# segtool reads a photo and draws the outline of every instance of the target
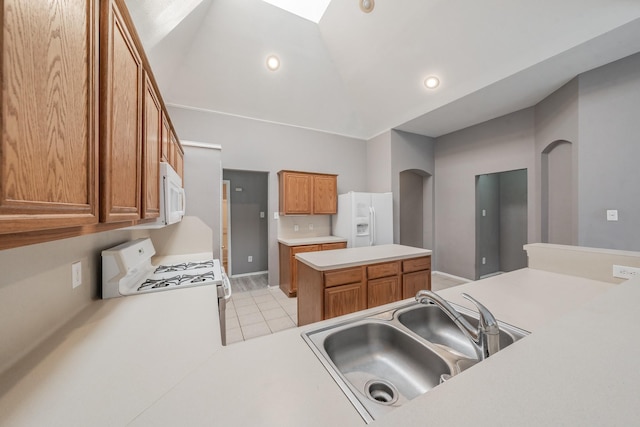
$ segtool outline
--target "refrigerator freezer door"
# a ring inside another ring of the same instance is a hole
[[[392,193],[371,193],[371,204],[375,220],[373,223],[373,245],[393,244],[393,206]]]

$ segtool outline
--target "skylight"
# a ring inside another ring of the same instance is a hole
[[[268,3],[301,17],[311,21],[318,24],[331,1],[332,0],[303,0],[305,1],[297,0],[262,0]]]

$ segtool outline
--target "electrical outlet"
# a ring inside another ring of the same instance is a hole
[[[308,227],[311,232],[314,228],[314,224],[310,223],[308,226]]]
[[[82,263],[79,261],[72,264],[72,288],[76,288],[82,284]]]
[[[618,211],[616,210],[607,210],[606,213],[607,217],[607,221],[618,221]]]
[[[613,277],[626,279],[639,278],[640,276],[640,268],[616,265],[613,265]]]
[[[260,211],[259,215],[261,219],[262,218],[265,218],[265,213],[264,211]]]
[[[298,232],[299,231],[299,227],[298,225],[294,225],[294,232]]]
[[[486,263],[486,257],[482,257],[482,264],[485,265]]]
[[[253,261],[253,257],[252,256],[248,256],[248,262],[252,262]]]
[[[279,218],[279,214],[278,212],[274,212],[273,216],[274,218],[274,220],[278,220]]]

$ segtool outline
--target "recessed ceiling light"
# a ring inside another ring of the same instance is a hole
[[[280,61],[278,57],[274,55],[270,55],[267,59],[266,64],[268,69],[272,71],[276,71],[279,67],[280,65]]]
[[[359,4],[362,11],[366,13],[370,13],[374,8],[375,4],[375,0],[359,0]]]
[[[440,80],[435,76],[429,76],[424,80],[424,84],[426,88],[430,89],[434,89],[438,87],[440,83]]]

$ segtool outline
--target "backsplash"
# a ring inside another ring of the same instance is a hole
[[[299,216],[280,216],[278,223],[278,238],[302,238],[327,236],[331,235],[331,215],[301,215]]]

